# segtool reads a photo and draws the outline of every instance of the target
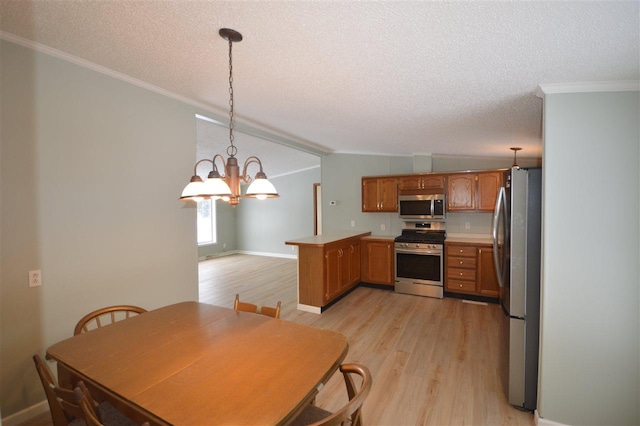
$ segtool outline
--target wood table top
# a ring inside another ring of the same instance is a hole
[[[53,345],[47,351],[47,355],[73,371],[167,423],[191,425],[218,424],[284,424],[298,413],[315,394],[318,385],[327,381],[343,361],[348,349],[347,338],[341,333],[226,308],[194,302],[185,302],[162,308],[76,336]]]

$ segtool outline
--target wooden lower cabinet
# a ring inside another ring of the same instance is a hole
[[[496,298],[499,296],[499,288],[493,262],[493,250],[492,246],[488,244],[468,243],[446,243],[445,248],[445,291],[449,292]]]
[[[478,268],[477,272],[478,280],[478,291],[481,295],[491,297],[499,297],[499,286],[495,270],[493,255],[493,247],[489,246],[485,246],[481,247],[478,247]]]
[[[336,244],[325,248],[325,264],[326,278],[324,287],[325,291],[323,300],[324,304],[328,303],[360,282],[361,248],[360,240],[351,242]]]
[[[298,305],[306,310],[314,308],[323,308],[358,284],[361,277],[361,239],[370,235],[370,232],[348,232],[344,231],[331,234],[313,236],[284,242],[288,245],[298,246]],[[318,311],[316,309],[312,309],[312,313]]]
[[[368,283],[385,285],[393,287],[395,274],[394,267],[394,241],[387,239],[364,238],[361,242],[362,245],[361,250],[361,281]]]

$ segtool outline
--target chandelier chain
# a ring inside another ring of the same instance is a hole
[[[233,77],[232,70],[233,72],[232,57],[232,47],[233,43],[231,39],[229,39],[229,93],[230,97],[229,102],[230,109],[229,116],[230,121],[229,126],[229,133],[230,145],[227,149],[227,153],[230,157],[234,157],[237,152],[237,148],[233,145],[234,139],[233,131],[234,129],[234,116],[233,85]]]

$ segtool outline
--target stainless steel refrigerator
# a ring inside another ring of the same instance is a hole
[[[529,169],[513,168],[504,172],[503,185],[498,194],[493,220],[494,259],[498,281],[500,285],[500,301],[503,313],[500,330],[500,365],[503,384],[510,404],[528,410],[535,410],[537,403],[538,362],[540,306],[541,219],[542,169]]]

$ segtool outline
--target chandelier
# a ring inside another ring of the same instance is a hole
[[[248,157],[244,164],[241,175],[236,155],[238,150],[234,144],[234,120],[232,49],[233,42],[238,42],[242,40],[242,34],[232,29],[223,28],[218,31],[220,36],[229,42],[229,92],[230,96],[229,129],[230,146],[226,150],[228,157],[226,163],[221,155],[217,154],[211,159],[204,159],[197,161],[194,167],[194,174],[191,178],[190,182],[184,189],[179,200],[184,201],[199,201],[207,199],[215,200],[220,199],[227,202],[234,207],[239,203],[241,196],[241,181],[250,184],[245,194],[245,198],[253,198],[262,199],[279,197],[275,187],[268,180],[263,170],[261,160],[254,156]],[[202,163],[211,163],[212,169],[204,182],[197,174],[197,166]],[[259,171],[253,180],[247,173],[247,169],[250,164],[255,164],[259,165]],[[220,174],[216,165],[218,159],[224,164],[224,175]]]

